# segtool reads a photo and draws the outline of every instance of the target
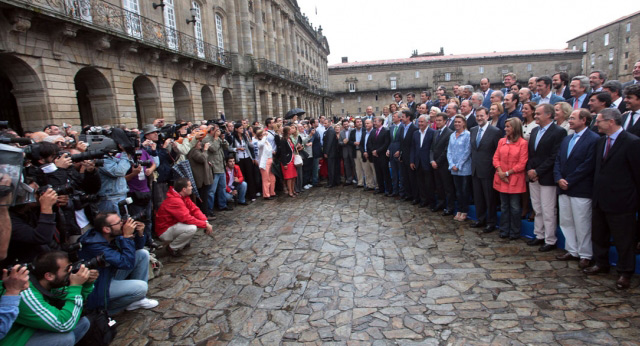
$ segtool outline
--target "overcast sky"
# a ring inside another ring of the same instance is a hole
[[[445,54],[481,53],[539,49],[563,49],[567,47],[566,41],[597,27],[640,10],[640,2],[636,0],[583,0],[489,1],[460,0],[454,1],[396,0],[297,0],[302,12],[306,14],[315,27],[321,25],[328,40],[331,52],[328,58],[329,65],[340,63],[343,56],[347,56],[350,62],[410,57],[413,50],[420,52],[437,52],[443,46]]]

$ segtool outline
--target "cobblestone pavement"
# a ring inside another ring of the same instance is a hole
[[[577,262],[561,262],[553,259],[558,252],[541,253],[521,241],[502,241],[495,232],[485,235],[452,220],[394,199],[347,187],[313,189],[296,199],[282,197],[217,214],[214,237],[198,234],[183,258],[161,257],[165,266],[160,277],[150,281],[150,296],[160,301],[158,308],[124,313],[117,316],[119,335],[114,345],[146,345],[228,344],[239,345],[318,344],[355,345],[508,344],[640,344],[640,304],[637,277],[632,282],[632,288],[624,293],[615,290],[615,274],[587,277],[577,270]]]

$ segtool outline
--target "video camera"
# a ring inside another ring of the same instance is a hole
[[[143,153],[142,150],[136,150],[133,156],[133,163],[135,167],[141,166],[144,167],[150,167],[152,166],[154,162],[150,160],[140,160],[141,157]]]
[[[137,221],[145,223],[149,221],[144,211],[139,212],[138,214],[130,215],[129,216],[128,205],[133,203],[133,199],[131,197],[127,197],[127,198],[123,200],[118,203],[119,212],[123,220],[132,219],[135,221]]]
[[[93,270],[105,267],[107,263],[105,259],[104,254],[102,254],[88,260],[81,260],[74,262],[71,266],[70,273],[75,274],[79,271],[83,264],[88,270]]]
[[[14,138],[0,137],[0,144],[18,144],[22,146],[32,144],[33,142],[31,139],[27,138]]]

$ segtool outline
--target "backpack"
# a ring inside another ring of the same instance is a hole
[[[77,342],[76,345],[85,346],[105,346],[110,344],[116,336],[117,332],[115,326],[116,322],[110,318],[106,310],[93,310],[85,313],[85,317],[89,318],[90,324],[90,328],[80,341]]]

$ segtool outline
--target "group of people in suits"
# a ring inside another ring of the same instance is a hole
[[[337,137],[347,177],[346,183],[405,201],[421,207],[464,222],[471,201],[475,204],[477,219],[470,226],[488,233],[498,229],[500,238],[520,239],[522,194],[529,192],[532,206],[535,238],[526,242],[544,252],[556,249],[558,221],[566,241],[566,252],[556,256],[559,261],[576,260],[586,275],[610,271],[608,252],[611,236],[619,254],[617,288],[629,288],[639,237],[637,214],[640,209],[640,138],[640,86],[631,81],[624,90],[620,82],[600,80],[593,83],[594,76],[576,76],[566,85],[571,97],[564,99],[565,85],[555,86],[555,77],[569,78],[557,75],[536,77],[528,85],[536,85],[535,92],[530,93],[526,103],[535,110],[534,117],[536,124],[527,140],[523,133],[522,113],[514,111],[513,104],[519,105],[519,93],[506,90],[508,97],[496,98],[502,91],[482,90],[490,84],[486,78],[481,81],[481,93],[475,93],[459,102],[453,102],[456,96],[451,96],[445,108],[440,101],[428,101],[428,110],[437,109],[436,113],[420,111],[424,98],[416,104],[411,93],[406,103],[402,103],[402,95],[395,95],[400,108],[386,117],[371,115],[353,120],[353,128],[348,128],[350,120],[344,120],[342,133]],[[555,103],[566,102],[571,108],[567,126],[554,123]],[[499,104],[504,111],[500,127],[492,125],[485,95],[490,99],[489,107]],[[499,226],[497,214],[498,204],[501,214]],[[620,112],[622,101],[627,112]],[[640,82],[640,61],[637,75]],[[340,183],[338,178],[330,184]],[[514,79],[514,74],[504,80]]]

